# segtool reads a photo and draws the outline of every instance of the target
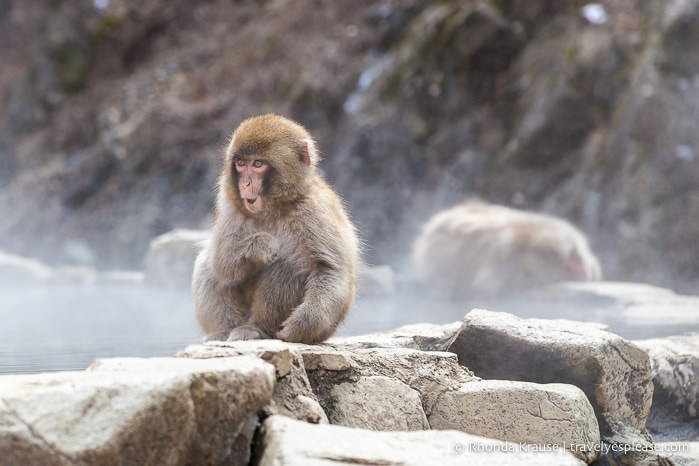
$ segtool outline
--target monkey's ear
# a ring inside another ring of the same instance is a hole
[[[309,166],[317,160],[317,155],[315,145],[313,139],[302,139],[301,142],[302,144],[300,154],[300,159],[304,165]]]

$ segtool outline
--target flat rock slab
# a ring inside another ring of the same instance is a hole
[[[586,464],[563,449],[540,451],[533,447],[483,438],[455,431],[383,432],[329,425],[312,425],[280,416],[272,416],[265,421],[261,430],[260,440],[255,453],[260,466],[270,466],[301,465],[306,466],[379,465],[423,466],[427,465],[454,466],[529,465],[548,466],[580,466]]]
[[[454,322],[446,325],[428,324],[415,324],[403,326],[389,331],[349,337],[335,337],[328,340],[326,344],[342,350],[377,348],[407,348],[428,351],[445,351],[448,343],[460,328],[462,322]]]
[[[465,318],[460,330],[449,346],[449,351],[458,354],[459,362],[482,378],[546,383],[563,383],[577,386],[587,395],[594,409],[604,439],[611,442],[631,442],[649,438],[644,426],[650,409],[653,389],[649,358],[644,350],[615,334],[597,329],[589,325],[578,325],[572,322],[552,321],[536,319],[522,319],[510,314],[473,309]]]
[[[591,463],[598,458],[600,441],[599,428],[593,409],[584,393],[576,386],[561,384],[540,384],[495,380],[485,380],[463,384],[458,390],[445,392],[434,406],[429,422],[433,429],[456,429],[467,433],[500,440],[541,445],[556,445],[570,450],[573,454],[587,463]]]
[[[305,348],[315,349],[324,355],[322,345],[314,346],[299,344],[287,343],[273,339],[259,340],[222,342],[215,341],[189,346],[183,351],[177,354],[177,358],[202,359],[229,358],[244,355],[257,357],[273,365],[276,370],[276,382],[271,402],[263,408],[264,415],[280,414],[308,422],[317,423],[327,423],[328,419],[311,388],[306,371],[305,353],[302,357],[300,349]],[[340,356],[335,354],[327,354],[328,361],[334,356]]]
[[[261,340],[235,341],[227,342],[213,341],[200,344],[190,345],[176,355],[176,357],[183,358],[199,359],[220,358],[245,355],[258,357],[274,365],[276,369],[277,377],[284,377],[291,371],[292,361],[290,349],[296,346],[274,339]]]
[[[257,410],[271,399],[274,382],[274,367],[257,358],[239,357],[226,360],[193,360],[166,358],[135,359],[131,358],[98,361],[86,371],[0,376],[0,454],[2,464],[30,466],[70,465],[185,464],[224,464],[247,465],[250,457],[250,443],[255,427]]]
[[[568,302],[573,301],[589,302],[590,309],[603,309],[614,312],[614,319],[628,329],[656,329],[655,335],[660,328],[664,333],[669,329],[680,329],[684,326],[691,326],[695,328],[699,320],[699,297],[678,294],[671,290],[655,286],[637,283],[592,281],[590,282],[573,282],[558,284],[538,290],[532,295],[537,298]]]

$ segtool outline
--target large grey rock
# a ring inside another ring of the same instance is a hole
[[[421,398],[419,393],[406,384],[396,379],[383,376],[360,377],[356,382],[349,382],[341,383],[332,387],[330,394],[335,401],[328,418],[332,424],[383,431],[398,431],[425,430],[430,428],[422,407]]]
[[[598,446],[600,441],[599,428],[593,409],[584,393],[576,386],[560,384],[540,384],[495,380],[486,380],[463,384],[457,391],[447,391],[440,397],[429,418],[432,429],[454,429],[480,436],[501,440],[541,445],[556,445],[563,449],[567,448],[578,457],[588,463],[595,461],[599,455]]]
[[[249,357],[238,357],[225,360],[193,360],[166,358],[138,359],[129,358],[97,361],[87,371],[4,376],[0,377],[0,456],[4,465],[45,466],[49,465],[214,464],[248,465],[250,444],[257,420],[256,411],[271,399],[274,381],[274,368],[260,359]]]
[[[589,325],[579,325],[569,322],[524,319],[508,314],[474,309],[465,318],[461,329],[449,346],[449,350],[457,354],[460,362],[482,378],[524,381],[540,383],[563,383],[575,385],[583,390],[593,406],[604,439],[611,442],[636,442],[649,440],[645,425],[651,403],[653,388],[648,356],[642,349],[615,334],[597,329]]]
[[[177,355],[178,357],[199,359],[222,358],[228,358],[242,355],[255,356],[274,365],[276,370],[276,382],[271,401],[262,409],[265,415],[279,414],[312,423],[327,423],[328,419],[311,388],[305,369],[305,356],[301,355],[299,348],[306,345],[286,343],[279,340],[252,340],[248,341],[218,342],[210,342],[200,345],[191,345]]]
[[[328,425],[313,425],[273,415],[264,422],[256,452],[259,466],[274,466],[297,465],[311,466],[366,465],[387,465],[422,466],[426,465],[461,466],[466,464],[474,466],[499,465],[579,466],[586,464],[563,449],[555,451],[537,451],[533,448],[483,438],[454,431],[382,432]]]
[[[636,341],[633,342],[648,352],[651,362],[655,389],[653,399],[653,409],[657,405],[661,405],[671,410],[673,414],[681,418],[699,418],[699,355],[699,333],[690,335]]]
[[[199,245],[209,237],[208,231],[177,229],[154,238],[150,243],[144,262],[145,274],[145,281],[150,284],[178,287],[186,287],[190,286],[194,262],[199,250]]]
[[[425,413],[429,416],[436,401],[445,391],[458,389],[463,383],[478,380],[472,373],[460,366],[457,359],[453,354],[444,352],[427,352],[416,350],[396,348],[392,349],[372,349],[356,350],[350,354],[356,368],[355,373],[362,377],[382,376],[397,379],[420,393]]]
[[[331,423],[354,427],[363,426],[376,430],[417,429],[429,428],[426,418],[437,400],[446,390],[456,390],[462,383],[478,379],[458,364],[456,356],[450,353],[428,352],[404,348],[376,348],[345,351],[320,345],[301,348],[311,384]]]

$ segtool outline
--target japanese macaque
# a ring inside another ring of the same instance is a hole
[[[319,157],[314,141],[304,127],[281,116],[265,115],[244,120],[233,134],[218,182],[215,220],[210,241],[205,245],[196,260],[192,283],[195,315],[208,340],[241,340],[271,338],[312,344],[324,341],[333,334],[354,303],[359,263],[359,240],[341,199],[316,171]]]
[[[472,201],[452,207],[437,214],[425,224],[421,233],[414,242],[412,256],[417,278],[428,292],[454,298],[467,298],[475,296],[493,296],[503,294],[510,294],[560,281],[578,281],[597,280],[602,276],[598,260],[593,254],[583,233],[566,221],[546,215],[516,210],[511,208]]]

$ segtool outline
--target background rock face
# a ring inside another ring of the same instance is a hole
[[[400,271],[420,224],[440,209],[475,194],[494,202],[565,216],[589,234],[608,278],[650,281],[688,292],[699,278],[699,223],[699,134],[695,129],[699,104],[698,1],[608,0],[597,17],[583,14],[578,1],[384,2],[365,0],[347,3],[276,0],[262,3],[215,0],[207,2],[110,0],[103,9],[90,2],[27,2],[9,0],[0,14],[0,106],[0,246],[12,253],[33,256],[53,264],[62,260],[73,239],[88,245],[96,253],[99,267],[135,267],[152,238],[176,227],[208,227],[221,150],[234,127],[245,117],[273,110],[299,120],[317,137],[325,159],[323,171],[344,196],[367,242],[369,262],[390,263]]]

